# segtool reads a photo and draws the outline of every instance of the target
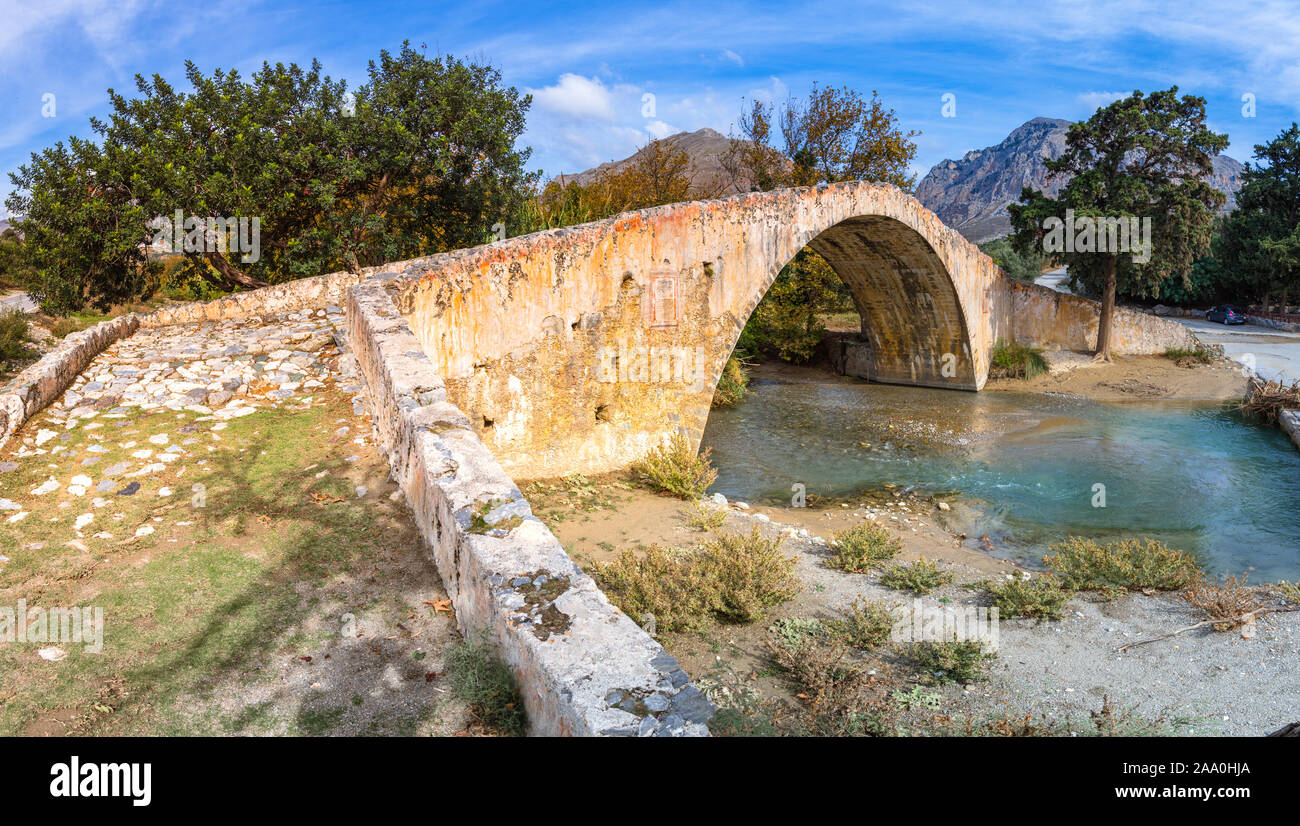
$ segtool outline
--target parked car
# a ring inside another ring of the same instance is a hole
[[[1226,325],[1235,324],[1244,324],[1246,321],[1245,315],[1241,310],[1229,305],[1221,305],[1213,308],[1207,312],[1205,317],[1207,321],[1219,322]]]

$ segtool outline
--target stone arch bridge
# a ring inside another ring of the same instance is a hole
[[[891,187],[857,182],[666,206],[355,273],[334,273],[225,297],[114,318],[68,337],[36,363],[0,388],[0,448],[41,409],[57,400],[107,347],[146,328],[157,341],[172,324],[200,328],[221,320],[258,318],[311,308],[312,315],[347,320],[334,337],[374,420],[374,438],[386,455],[464,631],[489,631],[518,679],[532,732],[547,734],[705,734],[712,706],[660,644],[611,604],[532,511],[515,480],[612,469],[632,462],[672,433],[683,433],[698,444],[707,418],[714,386],[744,324],[780,269],[806,244],[821,253],[849,286],[864,321],[861,339],[839,342],[844,371],[882,381],[978,390],[986,380],[991,349],[1000,337],[1072,349],[1091,347],[1099,308],[1090,301],[1011,281],[986,257],[908,196]],[[1196,342],[1184,326],[1123,310],[1117,315],[1113,350],[1145,354]]]
[[[713,389],[745,323],[783,266],[805,245],[820,253],[848,286],[862,318],[861,338],[838,345],[846,372],[877,381],[974,391],[985,385],[992,351],[998,339],[1085,350],[1095,343],[1097,303],[1012,281],[994,262],[914,199],[892,186],[852,182],[663,206],[574,227],[542,232],[399,265],[385,286],[447,385],[448,399],[468,414],[476,430],[506,470],[518,479],[614,469],[633,461],[674,431],[698,443],[708,416]],[[1114,350],[1119,353],[1159,352],[1187,341],[1185,328],[1150,316],[1122,311],[1116,323]]]

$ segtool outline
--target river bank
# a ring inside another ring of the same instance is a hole
[[[929,712],[949,721],[1032,718],[1035,724],[1085,720],[1107,700],[1122,713],[1166,731],[1194,735],[1261,735],[1277,729],[1294,718],[1300,651],[1300,613],[1272,614],[1262,619],[1254,639],[1204,628],[1163,641],[1119,651],[1122,645],[1171,633],[1200,619],[1176,594],[1130,594],[1108,602],[1088,593],[1072,597],[1061,620],[999,619],[1000,652],[983,682],[918,687],[922,676],[896,651],[882,651],[871,661],[883,691],[894,697],[915,690],[927,698]],[[926,608],[987,605],[975,582],[1008,577],[1020,566],[965,547],[949,525],[940,500],[900,493],[881,501],[821,501],[804,508],[729,502],[719,530],[781,537],[783,552],[793,557],[802,592],[751,625],[718,623],[701,632],[660,633],[659,639],[694,679],[757,699],[799,706],[800,693],[771,662],[770,629],[781,620],[841,620],[859,600],[895,607],[911,605],[912,595],[883,586],[878,572],[848,573],[828,566],[834,532],[866,520],[877,522],[903,544],[897,560],[934,559],[954,580],[920,599]],[[706,535],[690,526],[690,505],[631,487],[625,478],[586,479],[582,494],[560,479],[533,484],[526,492],[541,517],[580,564],[589,570],[627,550],[639,552],[650,546],[687,547]],[[932,733],[917,714],[905,718],[910,734]]]
[[[1189,436],[1214,468],[1240,449],[1208,443],[1218,438],[1270,438],[1221,411],[1244,389],[1245,378],[1229,364],[1183,367],[1159,357],[1132,357],[1106,365],[1080,364],[1028,382],[997,381],[981,394],[872,385],[822,369],[767,363],[753,370],[753,395],[736,409],[714,412],[704,439],[721,474],[712,489],[727,499],[717,530],[779,537],[802,587],[797,595],[754,624],[715,623],[703,631],[660,633],[658,638],[692,676],[723,697],[743,696],[797,710],[806,699],[771,658],[774,622],[842,621],[861,600],[895,609],[911,605],[912,595],[885,587],[879,572],[849,573],[830,566],[835,533],[870,520],[902,544],[895,561],[933,560],[954,580],[921,598],[926,609],[987,606],[988,596],[976,583],[1039,573],[1022,540],[1050,541],[1022,518],[1025,510],[1068,532],[1095,533],[1108,517],[1124,537],[1155,534],[1238,574],[1252,567],[1248,559],[1188,541],[1219,530],[1205,526],[1206,505],[1219,510],[1235,499],[1221,472],[1196,477],[1205,463],[1193,455],[1168,467],[1152,467],[1186,449],[1160,441],[1184,417],[1207,430]],[[1199,735],[1259,735],[1278,729],[1294,716],[1300,654],[1300,613],[1275,613],[1261,619],[1255,637],[1205,628],[1120,652],[1123,645],[1172,633],[1201,619],[1176,593],[1128,594],[1111,601],[1085,593],[1072,595],[1060,620],[1000,619],[1000,652],[984,681],[932,686],[900,649],[885,647],[862,658],[882,696],[924,698],[924,708],[901,714],[899,725],[910,734],[930,734],[979,720],[1033,720],[1035,726],[1090,719],[1105,704],[1139,729]],[[596,478],[541,481],[525,486],[525,494],[574,559],[588,570],[653,546],[687,548],[705,540],[690,504],[639,489],[625,473]],[[1023,497],[997,500],[964,494],[959,488],[983,478],[986,492],[1015,488]],[[1113,494],[1107,509],[1089,503],[1093,478],[1105,479]],[[1190,497],[1171,476],[1192,473],[1192,490],[1221,492],[1221,501]],[[1060,476],[1076,477],[1078,492],[1042,492]],[[1274,493],[1246,478],[1255,502]],[[802,485],[808,507],[794,507],[795,485]],[[1232,540],[1233,547],[1260,548],[1262,539]],[[1112,453],[1110,464],[1073,466]],[[1260,455],[1294,461],[1269,445]],[[1114,478],[1116,467],[1140,474],[1130,480]],[[1158,497],[1185,504],[1184,514]],[[1170,519],[1150,531],[1153,516]],[[1233,473],[1253,464],[1233,461]]]

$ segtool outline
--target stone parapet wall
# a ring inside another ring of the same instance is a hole
[[[704,735],[713,708],[672,657],[640,627],[608,602],[592,580],[578,569],[472,429],[467,416],[447,401],[444,383],[381,284],[390,277],[383,275],[352,288],[346,304],[348,339],[376,415],[376,434],[412,510],[454,606],[457,620],[466,634],[489,632],[519,681],[532,733],[542,735]]]
[[[1091,351],[1095,348],[1100,305],[1097,301],[1059,292],[1046,287],[1007,279],[1007,289],[1011,303],[1006,327],[1013,339],[1022,343],[1080,351]],[[1117,308],[1112,331],[1112,353],[1119,355],[1146,355],[1162,353],[1169,349],[1198,347],[1199,342],[1189,328],[1177,322],[1123,308]]]
[[[143,317],[137,314],[130,314],[102,322],[85,330],[69,334],[52,350],[0,388],[0,448],[29,419],[60,396],[93,359],[114,342],[135,332],[141,325]]]
[[[134,313],[105,321],[83,331],[70,334],[54,349],[0,388],[0,447],[30,418],[61,395],[87,365],[106,348],[139,329],[190,323],[218,321],[344,304],[347,289],[374,273],[377,268],[371,268],[358,273],[333,273],[240,293],[207,302],[193,302],[165,307],[149,313]],[[418,259],[403,265],[412,266],[430,259]]]

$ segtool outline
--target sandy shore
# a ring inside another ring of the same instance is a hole
[[[1075,395],[1105,402],[1168,400],[1191,401],[1226,401],[1242,397],[1246,393],[1247,379],[1239,366],[1225,360],[1214,364],[1183,367],[1163,356],[1119,356],[1108,364],[1094,362],[1084,354],[1047,353],[1049,361],[1053,363],[1053,371],[1030,380],[1012,379],[989,380],[983,392],[1046,392]]]

